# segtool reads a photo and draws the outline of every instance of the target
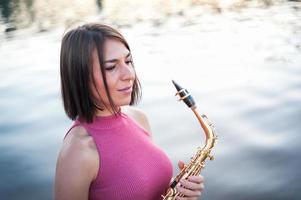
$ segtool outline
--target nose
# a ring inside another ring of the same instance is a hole
[[[133,64],[129,65],[125,64],[127,63],[123,63],[122,66],[122,80],[134,80],[135,78],[135,71],[132,65]]]

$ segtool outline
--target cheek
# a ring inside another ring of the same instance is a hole
[[[104,83],[102,78],[97,77],[96,79],[95,77],[95,85],[96,87],[93,86],[93,94],[96,99],[96,100],[101,101],[107,103],[109,102],[105,87]],[[115,95],[116,97],[116,85],[114,80],[115,79],[108,75],[105,77],[107,78],[106,80],[108,88],[108,91],[111,96],[113,100],[116,100]]]
[[[110,92],[114,92],[114,91],[119,79],[118,73],[107,73],[106,76],[106,81],[109,91]],[[104,89],[104,84],[103,87]]]

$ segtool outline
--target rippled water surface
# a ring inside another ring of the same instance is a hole
[[[296,200],[301,199],[300,169],[301,111],[301,2],[297,1],[180,1],[176,3],[172,1],[120,1],[72,1],[49,1],[50,6],[43,1],[16,1],[1,1],[0,44],[0,199],[52,199],[53,181],[56,159],[64,135],[71,123],[64,114],[60,99],[59,66],[60,41],[65,28],[74,21],[97,21],[109,23],[120,29],[130,43],[138,74],[143,86],[143,99],[139,106],[148,114],[153,133],[153,139],[171,158],[175,167],[178,160],[188,161],[195,151],[197,146],[203,145],[204,139],[202,131],[193,114],[184,104],[176,101],[171,79],[174,79],[189,90],[196,100],[200,111],[206,113],[216,125],[219,137],[214,153],[216,160],[207,162],[203,174],[206,180],[206,187],[202,200],[246,200],[251,199]],[[179,171],[175,168],[174,173]]]

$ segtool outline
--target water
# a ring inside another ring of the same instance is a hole
[[[131,45],[137,71],[143,86],[143,99],[139,106],[148,114],[153,132],[153,139],[171,158],[175,167],[178,160],[188,161],[198,146],[203,144],[203,133],[192,112],[187,109],[184,104],[176,101],[171,79],[175,79],[192,93],[201,111],[207,114],[216,125],[219,137],[214,153],[216,160],[207,163],[203,173],[206,179],[205,191],[201,199],[227,199],[244,200],[251,199],[296,200],[301,198],[300,173],[301,89],[301,3],[297,1],[212,1],[208,2],[204,1],[180,1],[180,5],[170,0],[164,6],[161,1],[147,1],[136,8],[137,2],[117,3],[113,1],[88,1],[84,4],[80,1],[74,1],[70,7],[65,8],[69,1],[50,1],[46,10],[44,1],[1,1],[0,48],[0,183],[0,199],[52,199],[53,181],[56,159],[63,137],[71,122],[65,117],[60,99],[59,66],[59,53],[61,37],[66,27],[73,21],[101,21],[118,26]],[[51,12],[44,12],[49,8]]]

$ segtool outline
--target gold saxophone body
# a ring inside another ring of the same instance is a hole
[[[173,81],[174,86],[176,87],[177,91],[176,95],[179,95],[181,101],[182,99],[186,105],[193,111],[199,122],[201,126],[204,131],[206,140],[204,147],[198,147],[196,154],[192,157],[190,161],[172,181],[164,196],[162,194],[163,200],[175,200],[177,196],[183,196],[176,191],[176,186],[181,179],[185,179],[190,176],[199,175],[201,171],[205,166],[205,162],[207,158],[213,161],[213,156],[211,155],[211,151],[215,144],[217,139],[216,130],[215,132],[214,126],[208,119],[205,115],[201,115],[197,112],[197,108],[194,101],[192,97],[187,90],[183,88]]]

